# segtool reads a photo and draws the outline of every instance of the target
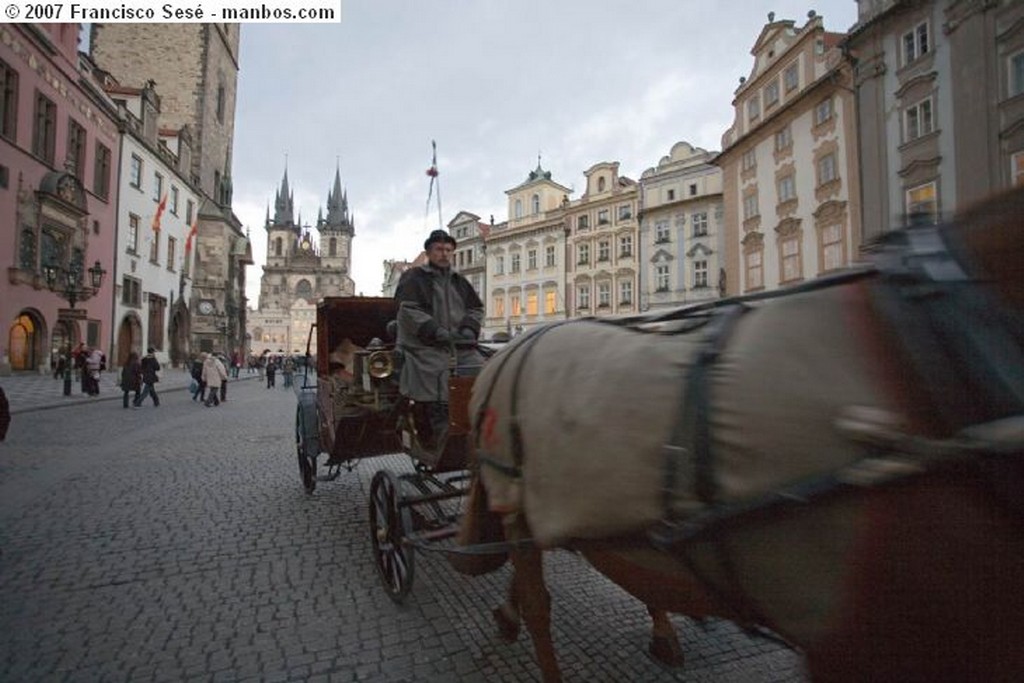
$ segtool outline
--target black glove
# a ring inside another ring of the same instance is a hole
[[[471,328],[463,326],[457,331],[455,336],[456,340],[475,341],[477,338],[476,334]]]
[[[452,336],[447,328],[438,326],[434,333],[434,340],[437,345],[448,345],[452,340]]]

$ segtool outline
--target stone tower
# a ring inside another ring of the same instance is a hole
[[[191,351],[247,352],[245,341],[247,301],[245,295],[245,266],[252,264],[251,247],[240,222],[231,209],[232,195],[231,173],[239,59],[240,25],[216,23],[150,24],[92,24],[90,52],[95,64],[125,86],[140,87],[151,80],[161,93],[162,123],[171,128],[188,129],[193,141],[190,174],[204,196],[199,207],[192,300],[178,304],[187,308],[191,333]]]

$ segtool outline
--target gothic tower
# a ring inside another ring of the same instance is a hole
[[[341,187],[340,168],[336,168],[334,183],[327,200],[327,217],[318,219],[318,229],[321,240],[321,262],[324,269],[325,287],[333,290],[338,288],[347,293],[354,293],[354,283],[349,275],[351,263],[351,246],[354,235],[354,217],[349,212],[347,194]]]

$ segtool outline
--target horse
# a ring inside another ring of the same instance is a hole
[[[561,680],[550,628],[550,597],[543,582],[542,557],[547,548],[572,549],[646,606],[653,620],[649,652],[667,665],[682,666],[685,657],[667,613],[728,618],[745,627],[767,627],[803,653],[813,681],[1011,680],[1024,669],[1024,388],[1024,189],[1002,194],[966,211],[949,224],[892,231],[866,251],[870,264],[788,289],[612,321],[565,320],[532,329],[490,360],[475,381],[470,404],[474,478],[459,542],[504,541],[459,570],[489,572],[510,558],[514,567],[507,600],[493,611],[500,637],[514,641],[525,622],[545,683]]]

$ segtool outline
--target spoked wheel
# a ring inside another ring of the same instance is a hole
[[[297,454],[300,478],[307,493],[312,494],[315,489],[316,483],[316,454],[310,455],[308,452],[310,444],[306,443],[306,432],[304,428],[302,410],[301,405],[297,411],[296,420],[296,440]]]
[[[394,602],[401,604],[411,590],[414,576],[414,549],[405,545],[403,540],[407,532],[411,530],[411,519],[408,507],[402,507],[401,480],[391,471],[381,470],[376,473],[371,484],[369,509],[371,538],[378,572],[386,592]]]

